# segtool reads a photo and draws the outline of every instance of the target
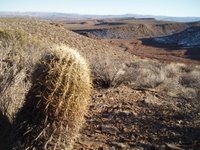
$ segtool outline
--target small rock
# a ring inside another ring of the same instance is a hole
[[[127,115],[130,115],[132,113],[129,111],[121,111]]]
[[[139,146],[136,146],[132,149],[135,150],[144,150],[144,148]]]
[[[120,111],[122,112],[118,112],[118,115],[122,117],[126,117],[130,115],[132,112],[128,111]]]
[[[110,100],[114,100],[114,98],[112,97],[110,97]]]
[[[168,143],[167,142],[166,147],[171,149],[172,150],[183,150],[183,149],[179,147],[174,144],[170,144]]]
[[[121,149],[124,149],[130,147],[124,143],[114,142],[112,142],[112,146],[113,145]]]
[[[102,125],[101,128],[101,129],[103,133],[107,133],[112,135],[116,135],[118,133],[118,129],[115,127],[106,126]]]
[[[101,131],[99,130],[95,130],[96,133],[101,133]]]
[[[117,150],[113,147],[109,147],[109,150]]]
[[[103,98],[103,99],[107,97],[103,94],[100,94],[96,96],[99,98]]]

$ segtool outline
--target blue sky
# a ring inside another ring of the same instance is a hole
[[[0,0],[0,11],[19,11],[24,12],[28,11],[51,12],[77,13],[82,14],[96,14],[100,15],[117,14],[134,14],[157,15],[162,15],[169,16],[186,17],[193,16],[200,17],[200,0]]]

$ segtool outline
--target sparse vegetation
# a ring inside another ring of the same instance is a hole
[[[65,46],[59,46],[53,45],[49,46],[43,41],[38,41],[37,38],[32,35],[28,36],[24,30],[13,30],[1,29],[0,41],[2,41],[1,47],[1,59],[0,64],[1,76],[0,93],[1,97],[0,104],[1,118],[0,132],[3,133],[0,137],[0,149],[72,149],[74,141],[78,136],[78,132],[84,121],[84,116],[87,112],[91,87],[89,67],[83,58],[79,54],[78,52]]]
[[[124,63],[120,61],[118,62],[113,62],[107,63],[103,68],[105,69],[100,69],[101,71],[95,73],[99,73],[96,77],[100,76],[102,81],[105,83],[109,83],[109,87],[115,86],[114,87],[118,86],[122,84],[129,86],[134,89],[154,89],[164,94],[174,97],[182,97],[186,99],[190,99],[192,103],[192,101],[198,99],[197,93],[199,92],[199,83],[200,71],[197,66],[193,65],[188,66],[184,64],[177,63],[163,64],[156,61],[145,59],[147,60],[142,60],[138,58],[128,63]],[[104,62],[103,58],[101,62]],[[103,66],[100,63],[99,66]]]
[[[181,77],[180,81],[181,85],[183,85],[185,87],[195,88],[200,89],[200,70],[195,69],[190,72],[186,73]]]
[[[44,46],[33,36],[31,37],[25,34],[25,31],[21,30],[14,30],[10,29],[2,28],[0,34],[0,39],[1,43],[0,48],[1,49],[0,54],[0,71],[1,69],[0,78],[0,94],[1,98],[0,105],[1,103],[0,108],[3,114],[7,116],[11,122],[12,122],[15,115],[18,109],[22,104],[25,96],[31,84],[29,80],[27,80],[27,72],[31,72],[30,71],[35,63],[39,58],[41,54],[45,52]]]
[[[121,84],[122,81],[120,79],[122,74],[123,76],[124,72],[122,69],[125,67],[122,61],[119,60],[115,61],[111,61],[108,57],[104,58],[101,56],[97,56],[95,60],[91,65],[92,65],[92,71],[94,78],[94,86],[96,86],[98,88],[104,88],[115,87]]]
[[[171,137],[180,143],[189,139],[185,137],[189,134],[193,136],[189,143],[193,146],[199,138],[193,133],[199,125],[198,121],[200,89],[200,69],[199,65],[191,65],[179,63],[162,63],[156,60],[148,59],[142,59],[132,55],[128,52],[108,44],[105,41],[89,39],[67,30],[62,26],[56,25],[47,21],[32,20],[15,18],[0,18],[0,118],[0,149],[71,149],[82,125],[84,121],[84,117],[87,113],[91,87],[90,74],[90,68],[93,82],[95,87],[92,91],[92,98],[93,102],[90,108],[89,116],[87,115],[87,122],[83,138],[93,138],[97,136],[101,139],[105,137],[109,140],[103,142],[118,148],[122,146],[111,141],[113,137],[118,142],[122,140],[132,148],[145,141],[148,145],[142,145],[146,148],[152,141],[156,141],[153,148],[162,147],[163,141],[168,142]],[[175,119],[178,115],[181,119]],[[78,52],[74,50],[78,48]],[[193,129],[189,128],[192,125]],[[88,64],[84,61],[87,60]]]

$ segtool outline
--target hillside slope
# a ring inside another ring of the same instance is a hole
[[[183,31],[176,34],[174,34],[170,36],[160,37],[154,38],[155,42],[162,44],[175,45],[181,47],[193,48],[197,48],[200,47],[200,27],[191,27]]]
[[[71,29],[74,31],[81,34],[87,34],[96,36],[97,38],[104,39],[125,39],[140,38],[151,37],[168,35],[176,33],[181,31],[189,27],[190,26],[189,24],[179,23],[163,22],[155,21],[149,20],[151,21],[137,20],[131,20],[133,21],[129,20],[127,21],[122,21],[115,24],[117,25],[113,25],[115,22],[105,22],[103,24],[96,26],[91,27],[91,29],[86,29],[82,30],[76,29],[75,30]],[[121,23],[122,25],[119,24]]]
[[[27,19],[23,19],[13,18],[15,19],[9,18],[10,19],[4,18],[0,18],[0,27],[5,27],[15,29],[20,29],[24,30],[31,35],[33,35],[37,36],[40,41],[44,38],[50,43],[57,43],[55,44],[63,43],[69,46],[79,50],[82,54],[90,60],[92,57],[96,57],[99,55],[104,58],[115,59],[122,59],[126,60],[131,58],[130,56],[125,54],[120,48],[109,46],[111,45],[107,44],[94,40],[88,38],[75,33],[71,31],[67,30],[63,27],[57,26],[47,21],[41,21],[34,19],[31,20]]]
[[[114,149],[118,150],[145,149],[154,149],[158,150],[163,149],[198,149],[200,146],[200,124],[199,120],[200,116],[199,104],[200,96],[200,66],[192,64],[188,65],[179,63],[161,63],[160,61],[151,59],[141,59],[119,48],[104,41],[91,39],[68,30],[60,24],[55,24],[51,22],[35,20],[12,18],[8,19],[0,18],[0,27],[15,30],[22,30],[27,33],[29,38],[35,37],[34,40],[50,47],[54,44],[63,44],[76,49],[84,56],[89,63],[91,68],[94,88],[92,92],[91,99],[90,112],[85,116],[86,122],[81,134],[81,138],[76,142],[74,149],[81,150],[86,149],[91,150]],[[33,52],[35,47],[30,45]],[[4,53],[1,49],[0,54]],[[28,56],[33,58],[33,55]]]
[[[200,25],[199,22],[185,23],[180,23],[165,21],[160,21],[149,19],[150,20],[140,19],[130,19],[125,18],[123,19],[110,19],[94,20],[90,20],[89,19],[90,23],[84,22],[84,25],[80,22],[74,22],[71,24],[65,23],[64,25],[66,28],[76,32],[87,37],[101,41],[103,41],[123,49],[123,50],[140,57],[144,58],[156,59],[160,61],[169,62],[181,62],[190,64],[199,63],[200,55],[197,45],[192,46],[199,41],[198,29]]]

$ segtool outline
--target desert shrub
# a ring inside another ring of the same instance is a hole
[[[150,88],[154,88],[158,86],[162,83],[164,82],[165,78],[165,74],[163,72],[161,67],[160,66],[148,65],[144,65],[146,66],[142,66],[144,67],[140,69],[139,73],[140,73],[136,81],[137,81],[137,85],[135,86],[139,87]]]
[[[13,121],[16,116],[16,114],[23,104],[27,93],[30,88],[31,84],[30,80],[28,79],[33,66],[34,62],[38,60],[39,56],[42,52],[43,48],[42,44],[40,42],[36,42],[38,38],[31,37],[26,34],[24,30],[15,30],[7,28],[0,28],[0,98],[1,96],[0,103],[0,115],[1,113],[0,122],[0,134],[1,132],[0,140],[0,149],[4,149],[3,146],[8,145],[7,138]]]
[[[9,46],[13,46],[10,44],[14,41],[18,42],[16,44],[15,42],[15,47],[18,47],[19,48],[24,45],[26,39],[25,32],[23,30],[17,29],[19,30],[4,29],[0,29],[0,36],[1,42],[1,46],[5,47]]]
[[[191,65],[189,66],[185,64],[177,63],[164,64],[156,61],[145,59],[147,60],[136,59],[131,62],[122,62],[119,60],[111,63],[107,60],[105,64],[105,59],[101,59],[98,63],[99,65],[96,72],[95,77],[99,77],[100,74],[100,81],[104,81],[108,86],[106,87],[115,87],[121,84],[124,84],[134,89],[140,89],[144,88],[145,89],[149,88],[154,89],[167,95],[174,97],[180,97],[186,99],[195,100],[198,98],[198,94],[200,74],[200,70],[198,66]]]
[[[188,99],[193,100],[197,99],[197,91],[195,89],[191,88],[186,88],[182,87],[179,92],[177,92],[179,97],[180,97]]]
[[[120,60],[110,61],[104,58],[102,58],[95,62],[96,69],[95,67],[94,71],[94,79],[99,82],[105,87],[116,87],[122,84],[129,86],[134,89],[146,89],[150,88],[167,95],[174,97],[179,97],[193,101],[199,98],[197,95],[199,87],[200,71],[199,66],[182,64],[180,63],[176,63],[164,64],[157,61],[146,59],[141,59],[137,58],[134,60],[126,62]]]
[[[196,98],[192,101],[192,105],[195,109],[196,107],[197,112],[200,112],[200,89],[196,91]],[[200,114],[199,115],[200,117]],[[199,119],[200,121],[200,118]]]
[[[45,41],[42,41],[33,36],[28,35],[25,31],[17,29],[18,30],[9,29],[5,28],[1,28],[0,31],[0,71],[1,69],[0,76],[0,93],[1,99],[0,104],[0,108],[1,112],[10,118],[11,122],[13,118],[18,106],[20,107],[22,101],[25,95],[29,88],[30,84],[29,80],[27,80],[27,73],[30,73],[32,68],[36,62],[41,56],[48,48],[47,44],[45,44]]]
[[[107,57],[103,58],[102,56],[97,56],[91,65],[94,82],[94,86],[97,87],[104,88],[115,87],[119,85],[122,81],[119,79],[124,72],[123,69],[125,67],[124,62],[119,61],[121,60],[116,60],[112,61]]]
[[[131,63],[127,63],[124,68],[124,70],[123,68],[124,74],[122,74],[120,78],[122,82],[123,81],[122,83],[129,85],[132,85],[136,81],[139,74],[139,71],[140,67],[139,62],[133,62]]]
[[[12,123],[12,121],[14,117],[14,115],[22,104],[25,96],[30,86],[30,81],[26,80],[26,76],[27,72],[38,58],[41,52],[40,51],[44,48],[40,44],[33,42],[37,40],[28,36],[27,36],[23,30],[16,30],[1,28],[0,31],[0,95],[1,99],[0,104],[0,111],[1,109],[3,115],[7,116]]]
[[[185,66],[184,64],[175,63],[171,63],[169,64],[160,64],[162,67],[162,72],[165,76],[165,79],[163,83],[161,84],[160,85],[157,89],[157,90],[162,92],[168,95],[173,97],[177,97],[178,96],[180,92],[182,87],[179,83],[179,79],[181,74],[182,74],[182,67],[186,67]]]
[[[187,66],[185,64],[177,63],[172,63],[168,64],[163,67],[167,78],[175,78],[181,74],[186,70]]]
[[[165,74],[163,74],[162,67],[158,65],[155,63],[149,63],[145,61],[134,61],[125,65],[127,66],[123,69],[124,73],[125,74],[121,75],[121,81],[123,78],[123,83],[132,87],[133,88],[154,88],[160,85],[165,79]]]
[[[23,105],[21,109],[17,114],[16,118],[14,122],[10,140],[15,149],[71,149],[75,139],[78,135],[78,132],[84,120],[84,116],[86,113],[90,95],[90,90],[91,86],[90,81],[90,75],[89,70],[87,64],[83,58],[75,51],[68,48],[62,46],[51,52],[46,54],[42,57],[41,61],[37,63],[31,77],[32,81],[32,85],[26,97],[25,103]]]
[[[93,65],[93,69],[94,79],[96,85],[100,85],[100,87],[116,87],[120,85],[121,84],[125,84],[130,86],[134,88],[154,88],[160,85],[165,79],[165,75],[163,71],[162,66],[153,62],[153,63],[147,61],[137,60],[130,62],[124,62],[119,60],[113,61],[112,62],[107,59],[99,59],[102,61],[97,61],[98,63],[97,64],[99,65]]]
[[[163,93],[173,97],[177,97],[191,100],[191,104],[194,100],[195,102],[198,98],[199,81],[200,71],[198,68],[198,66],[193,65],[189,65],[178,63],[171,63],[169,64],[165,64],[167,65],[159,64],[162,66],[162,70],[161,70],[165,75],[165,79],[163,83],[158,86],[157,90]]]
[[[196,88],[200,89],[200,71],[194,70],[188,73],[183,75],[180,80],[181,85],[183,85],[185,87]]]

